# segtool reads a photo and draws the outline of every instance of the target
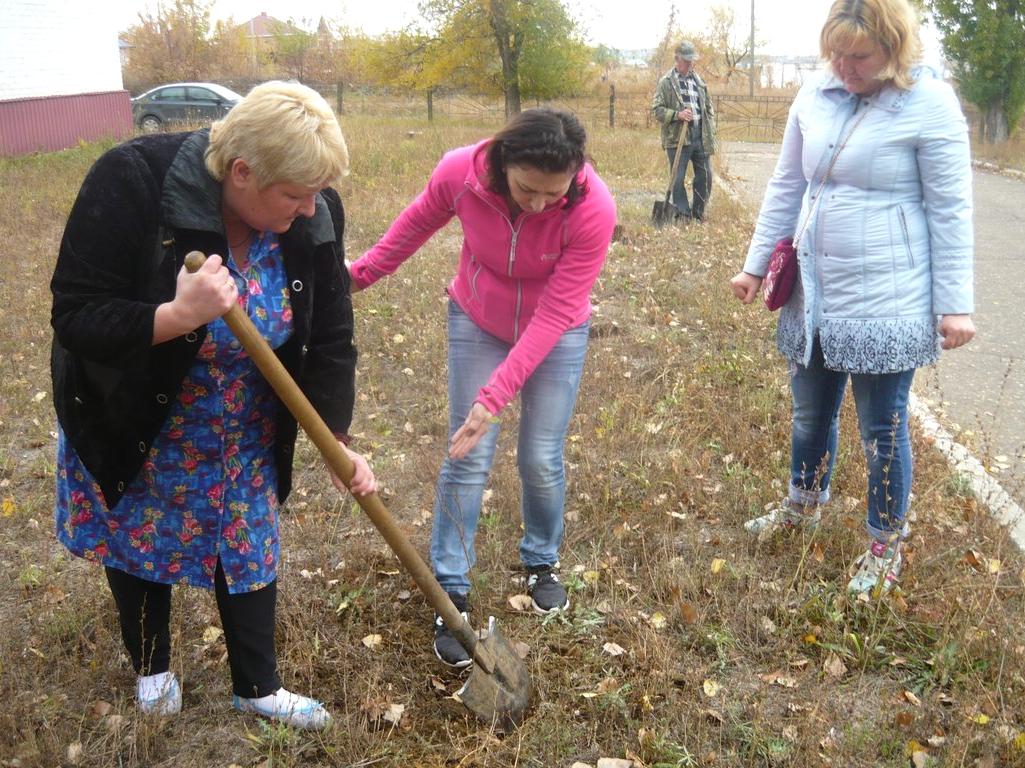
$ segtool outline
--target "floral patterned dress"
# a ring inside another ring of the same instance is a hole
[[[151,581],[190,584],[211,589],[219,557],[231,594],[257,590],[274,580],[279,556],[277,477],[273,454],[278,400],[262,375],[221,318],[207,325],[208,334],[183,384],[165,425],[149,451],[141,472],[134,478],[113,510],[107,510],[101,491],[61,431],[58,436],[56,520],[57,538],[74,554]],[[273,349],[291,336],[292,319],[287,280],[276,235],[262,232],[250,247],[248,268],[242,273],[230,257],[227,265],[239,288],[239,303]]]

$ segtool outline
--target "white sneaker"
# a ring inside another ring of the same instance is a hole
[[[311,698],[292,693],[281,687],[276,692],[267,696],[255,698],[245,698],[233,695],[233,707],[242,712],[252,712],[269,719],[276,720],[300,729],[321,730],[328,728],[332,722],[332,718],[321,702]]]
[[[812,514],[803,513],[794,509],[789,499],[785,498],[781,501],[768,504],[765,508],[766,514],[745,522],[744,527],[746,531],[763,539],[780,530],[792,531],[797,530],[805,530],[811,532],[817,528],[821,520],[821,512],[817,504]]]
[[[142,714],[161,716],[170,716],[178,714],[181,710],[182,704],[182,695],[180,686],[176,677],[171,671],[147,676],[138,676],[137,681],[137,707]]]
[[[867,551],[857,558],[852,566],[853,575],[848,584],[848,592],[870,594],[878,587],[881,593],[888,592],[897,581],[902,570],[903,560],[899,540],[891,543],[885,541],[875,540]]]

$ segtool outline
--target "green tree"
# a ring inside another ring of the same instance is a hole
[[[420,7],[423,15],[436,29],[430,44],[421,48],[423,71],[430,83],[450,82],[504,95],[506,115],[521,111],[521,97],[547,99],[577,90],[583,81],[589,58],[589,50],[581,41],[576,23],[560,0],[423,0]]]
[[[981,110],[982,141],[990,143],[1004,141],[1017,124],[1025,108],[1025,2],[1021,0],[930,0],[929,7],[942,37],[944,50],[952,65],[962,96]]]
[[[301,81],[308,79],[311,67],[317,69],[314,63],[320,39],[317,33],[306,31],[291,19],[287,22],[277,22],[272,24],[270,29],[273,42],[268,55],[275,65],[279,75]]]

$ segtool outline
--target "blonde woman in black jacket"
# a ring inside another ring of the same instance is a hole
[[[305,728],[325,728],[332,719],[320,701],[286,691],[278,677],[274,639],[279,507],[289,493],[296,424],[220,318],[237,301],[247,312],[329,426],[345,444],[354,402],[353,316],[342,250],[343,210],[337,193],[328,186],[347,172],[348,154],[335,116],[319,94],[299,84],[269,83],[257,87],[210,131],[140,137],[105,153],[88,174],[68,220],[53,280],[53,387],[59,424],[56,519],[58,539],[73,553],[103,565],[119,611],[122,635],[137,674],[138,709],[167,716],[181,710],[181,687],[170,666],[170,588],[176,581],[214,589],[224,629],[236,708]],[[353,492],[374,491],[376,482],[364,458],[349,452],[356,466]],[[212,255],[195,275],[183,270],[184,255],[194,249]]]

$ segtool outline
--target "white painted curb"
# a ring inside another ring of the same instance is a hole
[[[976,498],[989,509],[991,517],[1008,529],[1011,539],[1021,551],[1025,551],[1025,512],[986,470],[981,462],[964,446],[956,442],[950,432],[941,426],[928,407],[912,393],[909,400],[909,412],[915,419],[923,432],[946,458],[953,469],[967,479]]]

